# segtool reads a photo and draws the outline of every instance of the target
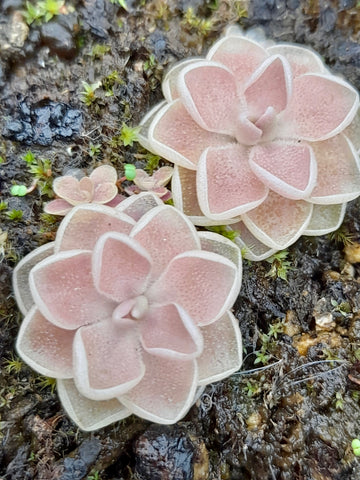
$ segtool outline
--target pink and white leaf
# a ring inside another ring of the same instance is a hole
[[[72,250],[50,256],[34,266],[30,273],[30,286],[32,295],[37,306],[46,319],[55,325],[63,329],[74,330],[82,326],[101,321],[111,315],[115,307],[114,303],[98,293],[94,285],[92,274],[91,251]]]
[[[16,266],[13,273],[13,287],[18,306],[22,314],[26,315],[34,304],[34,300],[31,293],[29,281],[29,275],[32,268],[37,264],[54,253],[54,242],[51,242],[39,247],[24,257]]]
[[[190,316],[196,325],[204,325],[212,323],[222,316],[234,303],[239,292],[241,276],[233,262],[212,252],[200,251],[191,251],[179,255],[172,260],[162,275],[150,288],[148,292],[149,299],[155,303],[165,304],[173,302],[181,306]],[[192,287],[196,280],[196,288]]]
[[[133,413],[147,420],[161,424],[171,424],[175,423],[185,415],[193,403],[198,382],[197,364],[195,360],[187,360],[171,359],[160,356],[151,355],[144,352],[143,358],[146,368],[144,376],[140,382],[126,394],[119,397],[120,402]]]
[[[127,417],[131,414],[117,399],[113,399],[100,401],[95,401],[81,395],[72,379],[59,379],[57,382],[57,391],[62,404],[66,412],[79,427],[82,431],[93,431],[104,427],[112,423],[117,422]]]
[[[72,348],[75,332],[70,330],[66,330],[58,327],[51,323],[42,315],[35,305],[29,312],[23,321],[21,325],[16,344],[16,349],[23,360],[35,370],[41,374],[49,377],[62,378],[71,378],[73,375],[72,358]]]
[[[160,306],[152,306],[144,318],[141,325],[141,337],[143,349],[150,354],[170,358],[188,360],[198,357],[202,353],[203,347],[203,338],[199,329],[193,322],[185,310],[175,304],[171,304]]]
[[[198,360],[199,376],[199,385],[204,385],[224,379],[239,369],[242,363],[242,342],[238,322],[231,312],[226,312],[221,318],[209,325],[200,328],[204,339],[204,347],[203,352]]]
[[[80,328],[75,334],[73,351],[74,381],[80,393],[91,400],[109,400],[119,396],[130,390],[140,382],[145,372],[145,368],[142,358],[137,323],[131,320],[123,319],[115,323],[109,320]]]

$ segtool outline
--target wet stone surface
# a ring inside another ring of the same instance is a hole
[[[234,310],[240,325],[246,354],[243,369],[226,380],[208,386],[184,420],[173,426],[155,426],[134,416],[93,433],[80,432],[67,416],[50,384],[23,363],[16,369],[12,364],[17,357],[14,345],[21,318],[12,295],[11,274],[18,260],[38,246],[53,240],[59,221],[43,218],[43,205],[51,199],[51,192],[39,186],[22,198],[9,194],[13,183],[30,187],[35,178],[23,158],[30,149],[37,162],[46,159],[52,164],[48,175],[51,180],[75,167],[88,174],[101,163],[112,164],[122,176],[124,162],[144,168],[146,151],[137,144],[125,147],[119,139],[121,124],[136,126],[146,111],[162,98],[161,81],[167,68],[179,59],[204,54],[230,22],[246,28],[262,28],[271,40],[304,43],[318,51],[332,69],[360,88],[360,11],[355,0],[261,0],[239,1],[171,0],[127,1],[128,11],[106,0],[64,1],[69,13],[55,16],[50,21],[27,24],[21,12],[27,7],[24,0],[2,0],[0,7],[0,202],[0,303],[0,477],[9,480],[241,480],[360,480],[360,462],[351,449],[351,440],[360,436],[360,256],[360,200],[349,203],[342,231],[335,237],[302,238],[287,251],[291,267],[285,280],[268,276],[270,264],[244,262],[243,286]],[[101,83],[88,106],[80,99],[84,81],[90,84]],[[205,32],[188,22],[190,6],[197,19],[211,21]],[[20,210],[23,217],[14,221],[9,214]],[[255,362],[260,351],[266,355],[264,362]],[[350,239],[354,246],[344,248]]]
[[[38,104],[28,105],[25,100],[21,102],[17,111],[12,119],[7,121],[2,133],[4,137],[24,143],[28,145],[35,144],[46,146],[50,145],[55,140],[69,140],[80,133],[82,125],[82,112],[63,103],[57,103],[46,100]]]
[[[149,479],[156,480],[191,480],[193,477],[194,450],[194,446],[184,430],[180,428],[172,428],[160,426],[156,426],[147,430],[137,440],[134,448],[136,459],[135,471],[140,480],[145,480]]]

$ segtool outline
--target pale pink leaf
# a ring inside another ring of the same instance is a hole
[[[203,339],[199,330],[193,323],[191,319],[185,311],[177,305],[173,304],[158,306],[151,307],[144,318],[141,327],[141,336],[143,348],[150,354],[163,356],[169,358],[177,358],[187,360],[197,357],[201,354],[203,347]]]
[[[242,219],[249,230],[256,237],[263,243],[272,249],[280,250],[286,248],[293,243],[302,235],[310,221],[312,213],[312,204],[302,200],[294,200],[288,199],[270,191],[266,200],[259,206],[255,209],[243,215]]]
[[[216,145],[223,145],[231,142],[233,140],[225,136],[212,133],[206,130],[196,123],[179,100],[176,100],[161,109],[156,115],[149,129],[148,137],[150,144],[150,150],[166,158],[172,162],[183,167],[195,170],[200,156],[203,150],[209,146]]]
[[[317,74],[305,74],[294,79],[293,84],[293,93],[289,105],[281,119],[282,135],[286,135],[310,141],[319,141],[328,139],[336,135],[346,128],[354,118],[359,105],[359,99],[358,94],[354,88],[344,81],[334,76],[329,76]]]
[[[73,208],[69,214],[65,216],[58,229],[55,244],[55,252],[76,249],[91,250],[100,236],[109,231],[129,234],[135,222],[131,217],[121,212],[107,206],[91,204],[92,205],[84,205]]]
[[[123,394],[139,383],[145,371],[141,356],[138,327],[135,321],[124,319],[116,323],[109,319],[93,325],[80,328],[76,333],[74,341],[74,381],[81,394],[92,400],[108,400]]]
[[[293,199],[303,199],[309,197],[316,183],[317,177],[317,166],[314,154],[311,148],[305,143],[278,141],[265,144],[257,145],[253,147],[250,153],[250,166],[257,177],[272,190],[285,197]]]
[[[61,328],[73,330],[81,326],[97,322],[109,317],[116,305],[98,293],[93,283],[91,264],[91,252],[76,250],[72,250],[50,256],[36,265],[30,272],[30,285],[33,298],[41,313],[52,323]]]
[[[326,69],[320,55],[311,50],[310,48],[297,45],[285,44],[277,44],[267,48],[267,52],[271,55],[280,55],[286,58],[290,65],[293,77],[296,77],[305,73],[326,73]]]
[[[237,320],[230,312],[226,312],[219,320],[207,326],[201,327],[201,332],[204,338],[204,347],[202,355],[198,358],[199,378],[199,384],[204,385],[224,379],[239,369],[242,363],[242,347],[241,334]]]
[[[104,427],[112,423],[122,420],[131,414],[117,399],[98,401],[91,400],[80,394],[73,380],[67,379],[57,381],[57,391],[62,404],[69,417],[78,425],[81,430],[86,431],[93,431]]]
[[[210,148],[205,151],[199,162],[197,177],[197,188],[199,204],[204,215],[214,220],[230,219],[239,215],[256,207],[264,201],[268,193],[268,188],[258,179],[249,166],[249,149],[239,144],[236,144],[220,148]]]
[[[184,68],[180,73],[178,85],[181,100],[186,109],[193,119],[199,126],[208,131],[228,135],[235,136],[236,128],[236,121],[240,112],[241,103],[241,99],[238,94],[236,82],[234,75],[225,67],[215,62],[200,61]]]
[[[16,347],[19,354],[23,360],[35,370],[41,374],[49,377],[60,378],[70,378],[73,376],[72,361],[72,346],[75,333],[76,332],[60,328],[49,322],[40,312],[36,307],[33,307],[22,322],[17,339]]]
[[[172,260],[160,278],[150,288],[147,294],[150,301],[164,304],[175,303],[181,306],[190,316],[196,324],[201,325],[209,324],[222,316],[227,309],[231,308],[239,292],[241,274],[232,262],[226,258],[211,252],[201,251],[194,251],[181,254]]]
[[[93,170],[89,177],[90,179],[93,183],[95,187],[95,188],[100,184],[107,183],[111,183],[115,184],[118,178],[117,172],[116,172],[115,168],[110,165],[101,165]]]
[[[152,267],[152,260],[149,254],[138,241],[130,238],[126,235],[120,233],[111,232],[103,234],[96,244],[92,253],[92,270],[94,283],[98,292],[106,297],[118,303],[137,296],[143,294],[148,284]]]
[[[194,401],[195,394],[198,380],[196,360],[184,360],[164,358],[160,356],[150,355],[145,352],[143,356],[146,369],[145,374],[141,381],[128,393],[119,397],[119,400],[133,413],[147,420],[162,424],[171,424],[175,423],[183,417],[189,409]]]
[[[175,256],[185,251],[200,249],[200,242],[195,228],[186,216],[171,206],[164,205],[156,207],[142,217],[132,231],[131,236],[144,247],[153,260],[153,266],[151,274],[153,280],[159,276]]]
[[[53,215],[58,215],[65,216],[74,207],[70,203],[63,199],[59,198],[58,198],[47,203],[44,208],[44,212]]]
[[[360,163],[359,158],[351,142],[343,135],[341,134],[324,141],[312,143],[312,147],[314,152],[318,167],[318,180],[309,200],[315,203],[322,204],[326,204],[343,203],[354,199],[360,195]]]
[[[245,37],[230,34],[230,35],[223,38],[214,44],[207,55],[207,59],[223,64],[230,70],[231,70],[240,86],[244,86],[245,83],[252,74],[269,55],[264,48],[257,43]]]
[[[248,82],[244,93],[247,103],[249,118],[257,120],[265,113],[268,107],[272,107],[278,113],[285,109],[291,95],[292,81],[292,77],[290,65],[284,57],[277,55],[269,57],[253,74]]]
[[[16,266],[13,273],[13,287],[17,303],[21,312],[25,315],[29,312],[30,308],[35,304],[31,292],[29,282],[29,275],[32,268],[41,261],[54,253],[54,242],[50,242],[37,248],[24,257]]]

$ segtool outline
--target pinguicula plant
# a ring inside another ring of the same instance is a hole
[[[80,204],[89,203],[104,204],[113,206],[120,202],[122,198],[118,193],[118,189],[116,184],[118,177],[116,170],[111,165],[103,165],[93,170],[89,177],[83,175],[79,180],[74,173],[56,178],[53,183],[53,188],[54,192],[58,198],[48,203],[44,209],[46,213],[54,215],[65,215],[75,206]]]
[[[165,187],[169,182],[173,174],[173,168],[166,166],[158,169],[151,175],[141,169],[135,169],[135,175],[133,179],[134,185],[129,186],[124,188],[125,192],[130,195],[137,194],[144,191],[148,191],[154,193],[160,197],[164,201],[168,201],[171,197],[171,191]]]
[[[360,196],[360,176],[358,150],[360,146],[359,95],[353,87],[341,78],[332,74],[317,54],[308,48],[290,44],[276,44],[261,37],[256,41],[232,26],[227,32],[210,50],[206,58],[190,58],[174,65],[165,77],[162,84],[165,101],[155,106],[144,118],[139,139],[144,147],[174,163],[175,167],[172,183],[172,193],[175,206],[189,216],[196,226],[223,225],[240,232],[237,242],[246,248],[246,257],[255,260],[260,260],[288,247],[302,235],[321,235],[336,230],[342,222],[347,202]]]
[[[238,322],[230,310],[240,290],[241,274],[241,252],[233,242],[212,232],[198,232],[185,215],[173,207],[165,204],[154,193],[143,193],[129,197],[115,207],[92,203],[74,206],[60,224],[55,241],[39,247],[19,262],[14,273],[14,291],[20,309],[25,316],[17,340],[17,350],[21,358],[39,373],[57,379],[57,390],[63,405],[70,417],[84,430],[94,430],[133,414],[154,422],[170,424],[182,418],[193,404],[206,384],[225,378],[240,368],[242,357],[241,337]]]

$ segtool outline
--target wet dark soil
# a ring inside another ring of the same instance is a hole
[[[63,411],[51,384],[23,364],[15,364],[14,343],[21,318],[12,296],[11,277],[13,267],[27,252],[52,239],[59,221],[42,215],[43,203],[51,198],[50,179],[76,167],[90,171],[101,162],[112,163],[122,176],[124,162],[144,166],[146,152],[137,144],[125,148],[119,136],[122,124],[136,125],[147,110],[161,98],[160,82],[165,68],[177,60],[204,53],[229,23],[238,23],[245,28],[262,27],[270,38],[312,45],[333,69],[360,88],[360,9],[353,0],[252,0],[248,2],[236,0],[127,1],[128,11],[106,0],[65,1],[68,11],[41,25],[27,25],[22,14],[26,4],[21,0],[3,0],[0,6],[0,330],[0,478],[5,480],[135,480],[359,480],[360,462],[351,449],[351,440],[360,436],[360,287],[360,200],[349,204],[344,225],[338,235],[301,239],[289,250],[287,280],[267,275],[272,266],[268,262],[245,263],[244,282],[235,310],[244,337],[245,359],[243,369],[225,381],[209,386],[184,420],[173,426],[159,426],[131,417],[92,434],[80,432]],[[31,150],[40,176],[37,188],[23,198],[10,195],[12,184],[32,185],[34,174],[22,157]],[[87,105],[83,100],[84,83],[102,82]]]

